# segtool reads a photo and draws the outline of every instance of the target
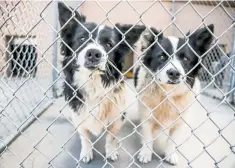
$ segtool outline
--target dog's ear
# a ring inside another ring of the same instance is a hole
[[[123,39],[123,35],[125,35],[125,41],[123,41],[120,45],[119,43],[119,47],[128,51],[130,51],[130,47],[124,42],[126,41],[131,47],[135,47],[134,46],[139,40],[146,44],[146,45],[153,42],[155,38],[156,35],[158,35],[160,36],[157,37],[162,38],[162,34],[160,35],[159,35],[159,31],[154,28],[150,28],[151,30],[151,31],[145,27],[147,26],[142,25],[138,25],[132,26],[134,25],[130,25],[124,24],[126,25],[116,24],[116,28],[119,29],[115,31],[119,34],[119,39],[121,40]]]
[[[133,46],[139,38],[141,33],[144,31],[145,27],[146,26],[140,25],[136,25],[134,26],[130,24],[123,24],[125,25],[119,24],[117,24],[115,25],[117,29],[116,30],[121,38],[123,38],[123,34],[125,34],[125,37],[126,43],[127,41],[130,46]]]
[[[200,52],[199,54],[202,54],[206,52],[209,48],[213,40],[214,26],[215,25],[211,24],[204,28],[199,29],[192,34],[189,38],[191,44],[193,44],[193,48],[194,46],[196,50]]]
[[[189,36],[190,35],[190,31],[186,33],[186,36]]]
[[[134,44],[138,41],[139,38],[141,33],[144,31],[145,27],[146,26],[140,25],[136,25],[134,26],[130,24],[115,24],[114,30],[115,34],[118,38],[118,44],[115,49],[115,57],[113,58],[115,63],[117,67],[120,71],[122,70],[122,66],[125,56],[127,56],[129,52],[133,51],[130,49],[133,48],[134,48]]]
[[[158,39],[162,39],[163,38],[163,34],[161,34],[163,33],[159,34],[159,31],[152,27],[153,28],[146,28],[142,33],[140,37],[140,43],[142,52],[143,51],[147,48],[155,41],[155,37],[158,36]]]
[[[85,22],[86,18],[85,16],[79,14],[76,10],[74,12],[74,9],[70,7],[67,7],[63,2],[59,2],[58,5],[59,18],[60,26],[63,27],[65,23],[66,24],[65,27],[70,27],[74,25],[74,24],[78,24],[77,20],[78,21],[82,23]]]
[[[61,42],[61,54],[65,56],[71,56],[72,52],[69,48],[73,47],[72,46],[72,38],[74,35],[77,26],[80,26],[79,21],[81,24],[85,22],[85,16],[80,15],[78,12],[71,8],[66,6],[64,3],[60,2],[59,1],[58,6],[59,20],[61,28],[62,28],[60,34],[63,40],[63,42]],[[64,44],[65,43],[67,44]],[[68,46],[70,47],[67,47]]]
[[[116,24],[115,27],[116,32],[118,35],[120,41],[124,39],[126,40],[124,41],[123,41],[119,44],[117,48],[120,53],[121,51],[123,56],[124,56],[129,52],[130,52],[132,47],[133,49],[135,44],[139,39],[141,34],[145,29],[145,26],[143,25],[136,25],[134,26],[130,24]]]
[[[131,48],[134,48],[134,45],[138,40],[142,32],[144,31],[145,27],[146,26],[140,25],[136,25],[134,26],[130,24],[116,24],[114,30],[116,34],[118,37],[120,43],[118,45],[115,50],[116,50],[116,56],[117,54],[119,58],[118,62],[120,63],[124,60],[124,56],[126,56],[130,51],[131,53]]]

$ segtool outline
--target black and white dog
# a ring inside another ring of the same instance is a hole
[[[90,137],[90,134],[99,135],[103,130],[107,130],[106,144],[105,148],[106,152],[106,157],[114,161],[118,158],[118,154],[117,150],[118,146],[116,135],[118,131],[124,122],[124,115],[123,111],[125,103],[123,75],[121,74],[124,57],[131,51],[126,42],[131,46],[133,46],[139,38],[141,33],[145,30],[144,26],[121,25],[117,24],[116,26],[118,29],[90,22],[86,22],[86,18],[71,8],[66,6],[62,3],[58,3],[59,19],[61,27],[62,47],[61,51],[64,56],[63,65],[65,78],[64,89],[64,94],[66,99],[73,110],[72,119],[80,135],[82,147],[80,157],[81,160],[86,163],[90,162],[93,158],[92,145]],[[123,41],[123,33],[125,33],[125,41]]]
[[[201,57],[209,48],[213,40],[213,35],[214,25],[209,25],[209,26],[199,29],[193,33],[188,35],[188,43],[185,38],[171,37],[165,37],[161,34],[157,33],[154,36],[147,28],[142,34],[140,38],[141,48],[142,46],[143,55],[140,61],[143,63],[136,69],[135,76],[135,86],[139,95],[140,100],[139,105],[139,109],[141,117],[142,125],[143,145],[140,151],[138,158],[141,163],[151,162],[154,142],[158,142],[162,145],[163,143],[163,153],[165,156],[164,160],[175,165],[178,161],[178,157],[176,153],[175,143],[171,140],[175,140],[179,135],[180,126],[182,125],[181,117],[187,112],[190,105],[195,99],[195,91],[197,94],[200,87],[197,79],[200,66]],[[167,137],[161,139],[160,135],[163,129],[168,132],[168,133],[171,138]],[[158,39],[154,38],[158,35]],[[156,39],[158,43],[154,43]]]

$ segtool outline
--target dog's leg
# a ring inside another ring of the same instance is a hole
[[[78,131],[80,135],[81,143],[82,148],[81,146],[81,148],[80,159],[85,163],[89,163],[93,158],[93,154],[90,138],[90,133],[87,129],[79,128]]]
[[[152,160],[153,146],[153,135],[154,137],[153,132],[153,126],[150,122],[146,122],[142,124],[142,136],[144,137],[142,141],[142,147],[138,156],[138,159],[140,163],[147,163],[151,161]]]
[[[116,121],[108,128],[108,132],[106,138],[106,147],[105,145],[106,155],[107,159],[109,159],[113,161],[116,161],[118,158],[118,139],[116,137],[117,134],[120,129],[124,123],[124,119],[121,118]]]
[[[172,138],[168,138],[167,143],[167,145],[165,151],[165,157],[167,158],[164,160],[173,165],[176,165],[177,164],[179,160],[178,156],[176,152],[177,151],[176,148],[174,141],[178,138],[181,130],[180,129],[180,123],[179,121],[170,129],[169,134],[169,136]]]

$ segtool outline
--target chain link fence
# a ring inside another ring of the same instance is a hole
[[[1,80],[0,84],[1,94],[0,98],[1,114],[0,120],[2,129],[0,134],[1,144],[0,142],[1,149],[4,149],[5,145],[12,141],[17,135],[21,134],[24,129],[44,110],[52,103],[52,92],[51,88],[52,82],[52,57],[51,59],[52,52],[50,46],[52,42],[52,30],[40,13],[49,2],[17,1],[0,1],[1,29],[0,28],[1,37],[0,41],[1,67]]]
[[[0,128],[0,168],[33,167],[121,167],[173,167],[164,162],[165,158],[154,152],[154,156],[151,163],[144,165],[140,164],[136,158],[141,148],[140,143],[143,136],[139,130],[143,123],[139,122],[137,104],[137,100],[141,101],[133,85],[133,79],[123,79],[127,90],[125,93],[126,103],[125,107],[127,124],[122,127],[118,139],[119,143],[119,160],[114,163],[109,161],[104,153],[104,133],[109,134],[108,127],[96,118],[104,127],[102,134],[91,143],[96,157],[90,164],[83,164],[79,158],[81,149],[79,135],[73,126],[69,106],[70,100],[64,102],[62,91],[62,83],[66,83],[61,62],[64,56],[60,56],[61,42],[61,30],[58,21],[57,1],[0,1]],[[103,24],[114,27],[116,23],[153,26],[166,35],[185,37],[189,30],[193,32],[201,27],[212,23],[215,25],[214,40],[211,47],[202,63],[203,67],[200,72],[201,89],[200,93],[195,95],[195,101],[188,107],[194,111],[191,119],[185,120],[181,117],[188,132],[183,134],[181,142],[175,142],[180,158],[179,167],[210,167],[231,168],[235,167],[235,158],[234,151],[235,137],[233,133],[235,127],[234,123],[235,83],[235,62],[234,58],[235,50],[235,30],[234,26],[235,14],[235,3],[231,1],[76,1],[62,1],[65,5],[69,6],[86,16],[88,21],[96,22],[98,26]],[[140,52],[137,48],[131,48],[131,53],[127,56],[124,65],[125,71],[121,73],[123,77],[129,73],[133,73],[139,62]],[[161,134],[170,137],[164,129]],[[72,12],[73,18],[76,13]],[[110,100],[106,94],[105,98]]]

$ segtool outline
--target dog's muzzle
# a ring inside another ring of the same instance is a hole
[[[88,68],[92,69],[98,67],[101,61],[102,57],[102,52],[97,49],[90,49],[88,50],[87,51],[85,57],[85,67]]]
[[[167,70],[167,72],[166,72],[169,79],[168,84],[176,84],[180,83],[180,76],[181,76],[179,71],[175,69],[171,68],[172,69]]]

